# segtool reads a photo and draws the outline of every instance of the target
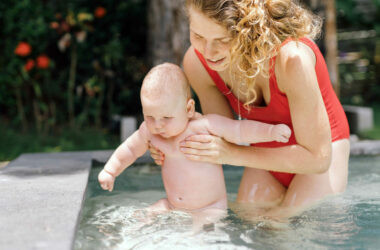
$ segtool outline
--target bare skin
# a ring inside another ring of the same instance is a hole
[[[177,89],[173,87],[173,93],[169,93],[153,98],[142,95],[142,103],[144,116],[144,120],[139,129],[117,148],[99,175],[99,181],[103,189],[112,191],[115,179],[123,170],[134,162],[136,158],[145,153],[148,148],[149,143],[160,149],[166,156],[165,163],[162,168],[162,177],[167,195],[167,199],[172,208],[192,210],[202,208],[221,200],[226,200],[226,194],[223,173],[221,166],[213,163],[198,162],[194,162],[186,158],[179,150],[179,142],[194,132],[191,120],[195,118],[194,105],[194,100],[190,99],[186,102],[186,97],[174,91]],[[220,206],[221,210],[227,208]],[[207,129],[202,132],[207,133]]]
[[[98,177],[101,187],[106,190],[112,191],[114,186],[115,178],[138,158],[146,152],[150,144],[166,155],[165,161],[162,168],[162,177],[167,197],[159,201],[149,208],[153,211],[166,211],[176,209],[197,214],[197,222],[207,221],[216,209],[224,212],[215,214],[224,214],[227,207],[226,192],[222,166],[215,163],[196,161],[187,158],[180,150],[179,143],[191,135],[197,133],[208,134],[212,133],[233,143],[252,143],[269,141],[288,142],[291,132],[288,126],[282,124],[274,125],[251,121],[237,121],[216,115],[201,116],[199,113],[195,113],[194,100],[187,97],[184,90],[188,86],[185,77],[169,78],[165,74],[174,72],[170,71],[158,76],[164,76],[162,86],[159,82],[160,78],[151,75],[151,81],[144,81],[141,93],[141,99],[144,116],[144,120],[139,129],[128,138],[115,150]],[[206,216],[203,221],[201,214]],[[177,71],[181,69],[177,66]]]
[[[301,43],[290,42],[281,48],[277,57],[275,68],[275,73],[279,89],[287,96],[295,135],[298,144],[284,147],[272,148],[245,147],[230,143],[219,137],[211,135],[195,135],[187,138],[183,145],[182,151],[190,159],[197,161],[220,163],[246,167],[241,182],[236,202],[243,204],[249,203],[260,208],[266,207],[265,213],[275,216],[289,216],[313,204],[328,195],[340,193],[345,190],[347,182],[349,147],[349,139],[331,142],[331,134],[329,122],[316,77],[315,68],[315,56],[312,49]],[[185,72],[200,101],[203,113],[208,114],[213,113],[232,118],[232,111],[226,99],[219,91],[194,52],[194,47],[205,57],[210,67],[218,72],[226,84],[230,86],[232,80],[229,76],[229,46],[218,46],[218,38],[228,37],[227,30],[195,9],[190,9],[190,32],[192,46],[188,49],[183,62]],[[256,92],[258,97],[253,106],[260,106],[267,105],[270,101],[269,79],[259,75],[256,79]],[[283,187],[267,170],[295,173],[296,175],[288,188]],[[160,153],[153,149],[152,153],[153,157],[159,164],[163,159]],[[220,65],[209,64],[208,60],[223,59]],[[242,102],[246,101],[245,96],[239,96]],[[235,97],[239,89],[235,88]]]
[[[151,128],[148,121],[143,122],[139,129],[120,146],[106,164],[104,169],[99,176],[99,181],[103,189],[112,191],[115,177],[118,175],[138,157],[144,153],[148,148],[149,143],[158,149],[166,155],[165,161],[162,170],[162,176],[165,188],[168,198],[157,203],[160,208],[168,207],[187,210],[192,210],[207,207],[221,200],[226,198],[224,179],[222,169],[220,164],[204,162],[195,162],[186,158],[179,149],[180,142],[190,135],[197,133],[209,134],[210,133],[216,134],[234,143],[259,142],[276,140],[277,141],[287,142],[290,135],[290,129],[285,125],[269,125],[253,121],[236,121],[219,116],[213,115],[193,119],[194,109],[194,100],[189,100],[187,107],[188,115],[190,119],[184,131],[177,135],[166,137],[168,131],[172,130],[173,126],[163,126],[158,129]],[[143,100],[144,114],[152,114],[160,111],[165,106],[167,111],[171,109],[168,107],[175,107],[175,102],[170,101],[170,105],[156,105],[158,108],[148,105]],[[176,111],[170,113],[173,118],[175,115]],[[165,103],[169,98],[163,98]]]

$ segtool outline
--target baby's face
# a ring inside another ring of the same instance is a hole
[[[178,101],[177,98],[161,97],[155,100],[150,100],[147,98],[142,98],[142,104],[144,119],[149,130],[152,134],[160,136],[164,138],[168,138],[179,135],[181,133],[186,129],[189,118],[186,105],[186,101],[182,100]]]

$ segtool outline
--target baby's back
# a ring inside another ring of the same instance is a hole
[[[164,139],[157,136],[153,136],[151,143],[165,154],[165,160],[162,169],[162,177],[168,200],[173,207],[192,210],[202,208],[226,198],[226,192],[222,165],[188,160],[185,156],[179,149],[179,142],[190,135],[197,133],[207,133],[207,130],[200,131],[200,123],[194,123],[190,122],[187,129],[180,135],[174,138],[168,139]]]

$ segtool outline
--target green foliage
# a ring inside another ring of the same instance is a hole
[[[9,128],[9,126],[0,125],[0,136],[2,143],[0,143],[0,161],[9,161],[14,159],[23,153],[46,152],[78,151],[93,150],[102,150],[110,149],[114,150],[120,142],[118,136],[107,134],[105,130],[92,128],[76,129],[67,129],[60,131],[53,135],[39,134],[35,131],[31,130],[26,133],[20,133],[18,129]]]
[[[146,26],[145,16],[146,0],[123,1],[113,0],[94,1],[86,0],[52,1],[22,0],[18,1],[2,0],[0,4],[0,54],[0,107],[2,119],[9,121],[11,125],[26,131],[31,127],[36,128],[38,132],[50,132],[60,126],[70,125],[79,128],[91,125],[95,125],[100,128],[115,114],[127,115],[140,113],[138,94],[141,81],[147,70],[145,62]],[[21,54],[15,51],[21,41],[31,46],[29,51],[24,49]],[[41,56],[45,56],[45,65],[41,60]]]
[[[337,12],[337,25],[339,29],[352,29],[356,30],[361,29],[376,29],[380,28],[380,0],[371,0],[367,1],[353,0],[336,0]]]
[[[338,13],[337,24],[339,32],[338,36],[339,60],[340,58],[339,70],[341,90],[340,97],[342,103],[348,104],[370,106],[380,102],[380,0],[359,1],[357,0],[336,0]],[[346,32],[345,38],[341,37],[342,32]]]

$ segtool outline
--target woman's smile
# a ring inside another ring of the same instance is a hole
[[[225,61],[226,57],[223,58],[215,60],[209,59],[206,59],[206,60],[210,67],[211,66],[215,66],[219,65]]]

